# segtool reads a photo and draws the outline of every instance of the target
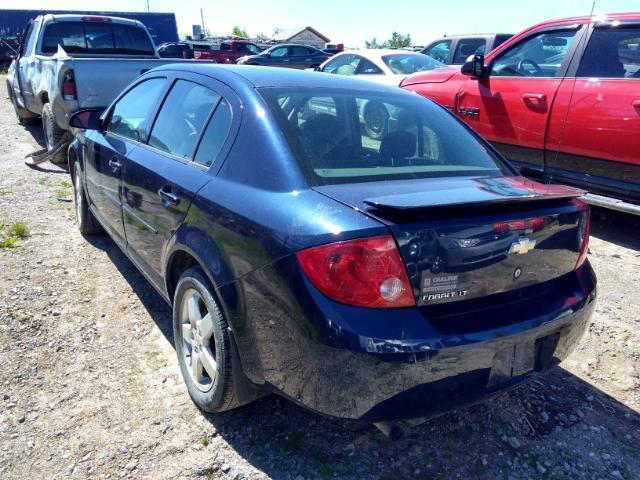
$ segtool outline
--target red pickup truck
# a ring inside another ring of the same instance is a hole
[[[526,174],[582,187],[595,194],[588,196],[591,202],[634,213],[640,213],[640,89],[640,12],[568,18],[540,23],[523,31],[484,56],[478,55],[469,58],[462,68],[445,68],[413,75],[402,81],[401,86],[434,100],[455,113]]]
[[[263,50],[252,42],[240,40],[222,41],[218,46],[213,44],[210,49],[198,45],[194,47],[194,58],[202,60],[214,60],[219,63],[235,64],[238,58],[249,55],[254,55],[258,54]]]

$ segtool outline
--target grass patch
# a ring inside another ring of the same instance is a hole
[[[68,201],[72,195],[73,191],[72,184],[67,180],[62,180],[55,191],[55,196],[57,200],[61,200]]]
[[[205,447],[207,447],[209,444],[209,440],[207,436],[206,435],[202,435],[200,439],[200,444]]]
[[[18,192],[20,188],[21,184],[14,184],[16,185],[6,186],[0,187],[0,197],[3,196],[7,196]]]
[[[27,225],[21,222],[17,222],[10,224],[0,224],[0,248],[14,248],[21,240],[30,236],[30,233]]]

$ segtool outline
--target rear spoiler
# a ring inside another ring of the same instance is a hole
[[[447,207],[477,207],[518,203],[525,202],[534,202],[569,199],[583,196],[586,192],[576,188],[552,185],[548,185],[551,191],[543,192],[519,191],[522,193],[510,192],[495,193],[490,191],[483,191],[479,189],[457,189],[400,194],[363,199],[363,203],[375,208],[383,210],[403,211],[420,210]]]

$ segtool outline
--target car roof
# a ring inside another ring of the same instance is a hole
[[[381,57],[389,55],[409,54],[410,55],[414,54],[423,56],[423,54],[411,50],[393,49],[356,49],[352,50],[346,50],[339,53],[332,58],[349,54],[356,54],[361,56],[370,60],[377,60],[381,59]]]
[[[257,88],[272,87],[284,87],[317,88],[359,90],[365,90],[380,93],[393,93],[401,95],[412,95],[413,94],[395,86],[379,85],[368,81],[346,76],[330,75],[317,72],[284,68],[243,65],[232,65],[197,63],[176,63],[164,65],[150,71],[153,72],[171,70],[181,72],[190,72],[210,77],[219,80],[232,86],[237,82],[241,82],[248,86]]]
[[[492,37],[500,35],[514,35],[513,33],[509,33],[503,32],[505,33],[485,33],[463,34],[459,34],[445,35],[437,39],[438,40],[453,38],[483,38]]]
[[[279,47],[292,47],[297,46],[306,47],[318,50],[318,47],[306,44],[290,43],[283,43],[281,44],[277,44],[269,46],[268,49]]]
[[[86,19],[95,18],[108,18],[111,23],[127,24],[129,25],[142,26],[142,23],[136,20],[105,15],[95,14],[48,14],[44,15],[44,20],[47,21],[61,22],[70,21],[84,21],[90,23],[93,21]]]

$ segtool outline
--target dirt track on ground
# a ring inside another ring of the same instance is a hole
[[[269,397],[247,407],[222,415],[204,415],[193,406],[183,385],[172,345],[170,309],[107,236],[83,239],[75,226],[69,177],[63,169],[47,163],[37,170],[24,166],[23,156],[36,149],[43,136],[39,126],[27,129],[17,125],[10,104],[4,96],[0,100],[0,222],[5,230],[16,221],[26,224],[31,234],[12,247],[0,248],[0,478],[274,478],[510,478],[640,478],[640,241],[639,228],[623,218],[594,219],[590,259],[599,276],[599,302],[590,328],[571,358],[549,375],[485,403],[455,412],[407,430],[403,440],[391,443],[373,428],[357,431],[310,413],[281,398]]]

